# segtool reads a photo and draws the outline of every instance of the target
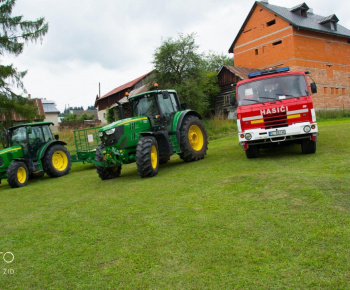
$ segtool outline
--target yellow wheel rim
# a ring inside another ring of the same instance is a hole
[[[192,125],[189,130],[188,135],[190,145],[194,151],[199,151],[203,148],[204,142],[204,140],[203,133],[199,126],[195,125]]]
[[[17,171],[17,179],[19,183],[24,184],[26,180],[27,176],[27,172],[26,172],[25,168],[21,167],[19,167]]]
[[[151,164],[153,169],[155,169],[156,168],[158,163],[158,159],[157,150],[155,145],[152,145],[151,152]]]
[[[63,171],[67,168],[68,164],[68,158],[64,151],[57,151],[53,154],[52,159],[52,164],[54,168],[58,171]]]

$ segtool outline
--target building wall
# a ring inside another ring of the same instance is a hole
[[[294,57],[293,29],[288,22],[276,16],[268,10],[259,5],[257,5],[237,41],[234,48],[234,60],[235,66],[239,66],[251,68],[268,68],[272,64],[284,62]]]
[[[44,121],[53,122],[54,124],[55,125],[51,126],[51,130],[56,133],[57,131],[58,133],[58,126],[59,128],[58,119],[58,113],[45,113],[45,117]]]
[[[103,109],[105,110],[98,110],[98,120],[102,121],[100,122],[103,123],[108,123],[106,118],[107,116],[107,109]]]
[[[319,109],[324,108],[350,108],[350,45],[347,38],[304,30],[298,30],[282,19],[277,17],[271,12],[259,5],[257,5],[246,25],[243,32],[237,41],[234,50],[234,57],[235,65],[263,69],[271,67],[289,66],[293,70],[311,71],[311,76],[316,82],[318,89],[318,93],[313,96],[314,106]],[[274,20],[275,23],[271,25],[267,23]],[[310,78],[308,82],[313,82]]]

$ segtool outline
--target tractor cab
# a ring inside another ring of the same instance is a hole
[[[31,123],[23,125],[20,125],[9,128],[9,145],[10,147],[18,145],[22,147],[23,153],[26,158],[36,159],[38,153],[42,146],[51,141],[55,139],[49,127],[49,126],[54,124],[51,122],[41,122],[39,123]]]
[[[144,116],[148,117],[151,123],[152,130],[157,131],[161,129],[165,129],[170,131],[173,123],[174,115],[181,110],[181,106],[178,99],[176,92],[172,90],[168,90],[166,91],[152,91],[145,94],[141,94],[130,98],[129,100],[131,103],[132,109],[132,113],[133,117]]]

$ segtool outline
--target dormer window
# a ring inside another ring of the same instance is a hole
[[[302,4],[296,6],[290,9],[290,11],[301,16],[306,18],[307,16],[307,12],[309,9],[309,8],[306,3],[302,3]]]
[[[334,31],[337,31],[337,23],[339,20],[335,14],[334,14],[327,17],[326,17],[319,22],[322,26],[323,25],[328,28]]]

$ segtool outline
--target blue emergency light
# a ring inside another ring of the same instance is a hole
[[[276,73],[280,73],[289,71],[289,67],[283,67],[281,68],[265,70],[251,73],[248,74],[248,78],[252,78],[264,75],[272,74]]]

